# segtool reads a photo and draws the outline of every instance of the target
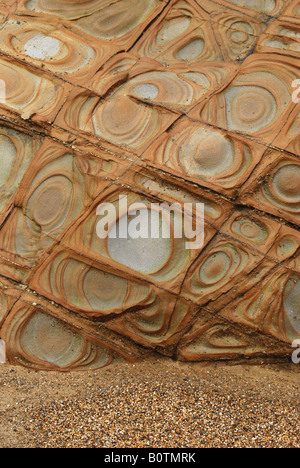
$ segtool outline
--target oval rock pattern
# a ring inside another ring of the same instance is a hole
[[[294,340],[300,340],[300,69],[300,0],[73,0],[11,0],[0,3],[0,339],[4,341],[8,363],[43,370],[92,370],[123,362],[133,363],[158,354],[186,361],[290,358]],[[204,229],[201,241],[194,249],[187,233],[187,219],[191,230]],[[136,235],[127,238],[122,230],[129,221]],[[100,225],[106,227],[107,236],[100,236]],[[127,213],[125,201],[132,207]],[[201,203],[201,214],[195,207]]]

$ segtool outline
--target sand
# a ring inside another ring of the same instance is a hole
[[[67,374],[39,372],[23,368],[0,366],[0,447],[75,448],[79,447],[116,448],[181,448],[214,447],[300,447],[299,427],[299,366],[287,363],[259,365],[195,364],[176,363],[167,359],[154,359],[148,363],[133,365],[119,365],[96,372],[76,373]]]

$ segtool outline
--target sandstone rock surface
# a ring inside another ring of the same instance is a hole
[[[185,361],[290,357],[292,342],[300,338],[300,103],[292,99],[294,82],[300,79],[300,0],[90,0],[0,0],[0,338],[5,343],[8,362],[38,369],[67,371],[96,369],[116,362],[145,360],[153,351]],[[131,203],[150,205],[154,203],[203,203],[205,208],[204,246],[198,250],[186,249],[184,237],[167,239],[100,239],[96,234],[98,205],[112,203],[121,219],[118,202],[125,195]]]

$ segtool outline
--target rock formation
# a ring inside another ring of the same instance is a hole
[[[293,341],[300,338],[300,173],[299,100],[292,99],[295,83],[300,77],[300,0],[7,0],[0,3],[0,337],[6,345],[7,362],[44,370],[91,370],[117,362],[144,360],[154,352],[185,361],[263,359],[291,356]],[[140,239],[100,239],[97,233],[97,206],[110,203],[115,207],[119,223],[123,215],[117,204],[126,195],[131,203],[143,203],[149,209],[152,203],[205,204],[204,247],[186,250],[184,237]]]

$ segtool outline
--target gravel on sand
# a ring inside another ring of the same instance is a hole
[[[284,364],[271,364],[260,366],[243,365],[231,366],[223,364],[182,364],[163,359],[133,366],[121,365],[95,372],[67,374],[37,372],[25,369],[2,366],[0,370],[0,447],[76,448],[81,447],[116,448],[181,448],[214,447],[300,447],[299,424],[299,366]]]

